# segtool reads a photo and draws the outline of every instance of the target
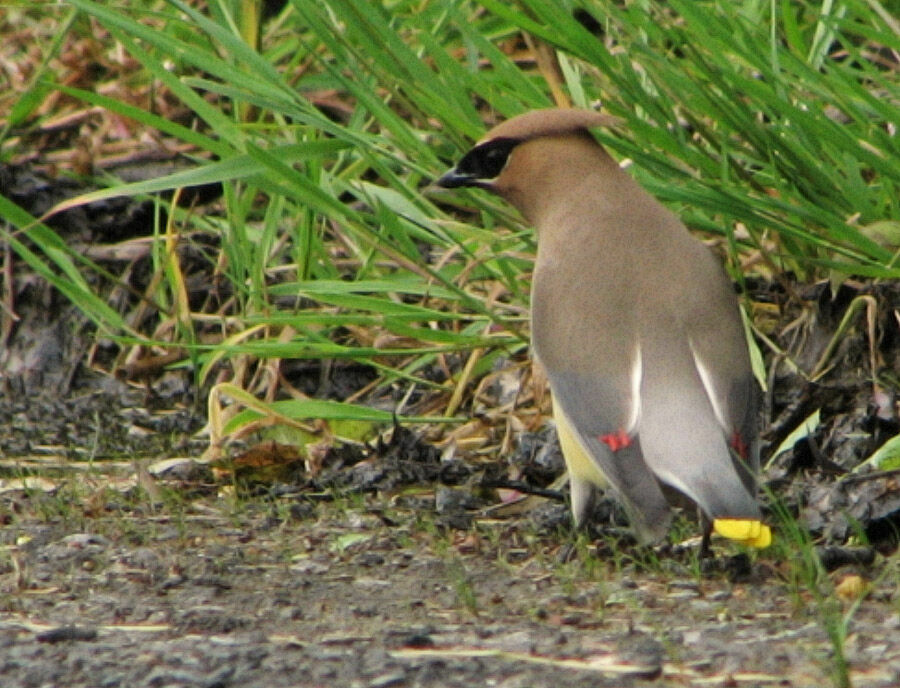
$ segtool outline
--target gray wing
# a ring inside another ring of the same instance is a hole
[[[555,405],[561,410],[568,422],[570,431],[588,459],[620,498],[640,539],[644,541],[659,540],[667,531],[670,519],[670,509],[659,482],[644,460],[639,438],[632,435],[630,444],[614,452],[600,438],[626,429],[619,419],[626,420],[629,399],[622,396],[607,383],[587,374],[548,372]],[[582,510],[590,500],[594,488],[570,469],[570,478],[572,482],[573,506],[577,523],[583,517]],[[570,465],[577,458],[566,456]],[[562,420],[557,412],[557,423]]]

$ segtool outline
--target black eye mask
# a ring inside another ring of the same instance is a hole
[[[517,139],[507,138],[496,138],[477,146],[468,152],[452,170],[437,180],[436,184],[449,188],[468,186],[485,186],[500,174],[505,166],[512,150],[521,142]]]

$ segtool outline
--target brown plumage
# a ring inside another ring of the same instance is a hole
[[[529,112],[494,127],[438,184],[448,187],[477,186],[498,194],[514,205],[537,230],[538,250],[532,286],[532,342],[535,353],[547,372],[554,400],[554,412],[569,472],[575,521],[581,523],[590,510],[596,488],[608,483],[623,501],[639,536],[646,541],[658,539],[666,532],[671,512],[662,488],[671,486],[695,502],[721,535],[756,546],[766,546],[770,539],[755,497],[758,463],[756,426],[757,390],[751,371],[747,346],[734,292],[716,258],[693,238],[679,219],[643,190],[590,135],[588,128],[616,123],[613,118],[586,110],[552,109]]]

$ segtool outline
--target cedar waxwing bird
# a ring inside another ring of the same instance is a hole
[[[536,229],[538,246],[532,284],[532,346],[550,381],[557,430],[570,478],[573,517],[577,526],[590,514],[597,489],[610,486],[622,502],[641,541],[656,541],[667,532],[671,513],[664,489],[673,488],[695,502],[705,518],[704,529],[756,547],[765,547],[772,541],[755,496],[759,460],[756,420],[758,394],[734,289],[714,255],[690,234],[682,222],[636,183],[588,132],[593,127],[615,124],[619,120],[585,109],[546,109],[519,115],[493,128],[436,184],[447,187],[473,186],[490,190],[512,203]]]

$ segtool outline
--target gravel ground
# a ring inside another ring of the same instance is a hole
[[[835,658],[825,622],[847,612],[850,602],[817,599],[777,560],[761,558],[751,565],[723,549],[718,556],[721,571],[698,575],[695,558],[676,553],[641,558],[640,551],[608,557],[569,532],[543,533],[533,520],[478,518],[467,531],[436,527],[424,492],[412,506],[399,499],[312,504],[292,498],[236,500],[221,492],[183,500],[169,494],[166,504],[152,508],[137,498],[112,499],[108,487],[96,493],[97,474],[82,484],[71,478],[55,492],[7,492],[3,498],[3,552],[0,570],[0,685],[11,687],[310,686],[640,686],[644,685],[811,686],[837,685]],[[896,556],[869,569],[870,592],[852,616],[843,646],[854,686],[896,686],[900,681],[900,626],[895,575],[875,575],[897,565]],[[563,505],[546,504],[538,509],[559,515]],[[851,568],[832,573],[836,581]]]

